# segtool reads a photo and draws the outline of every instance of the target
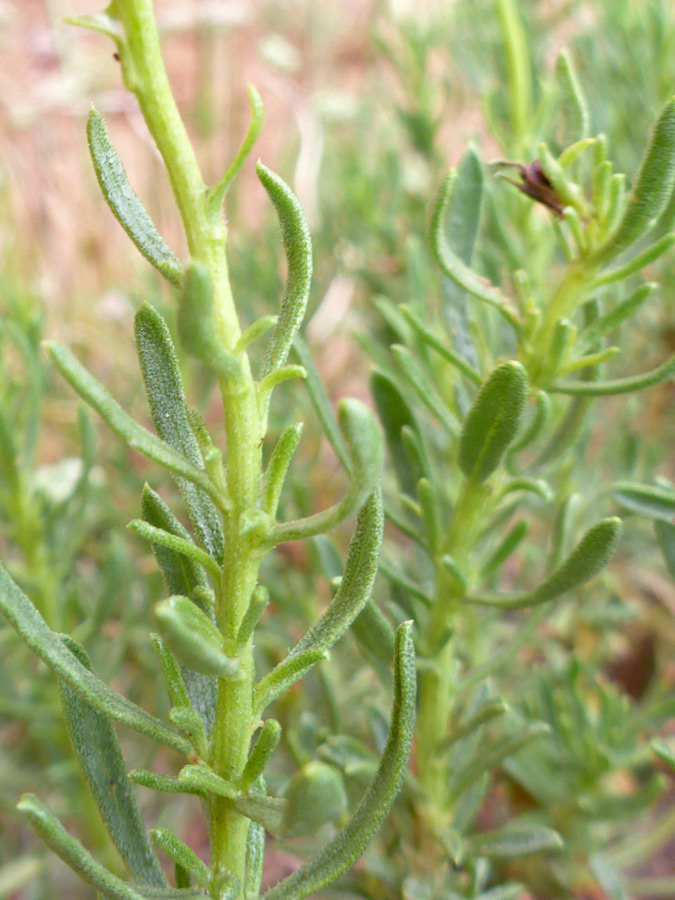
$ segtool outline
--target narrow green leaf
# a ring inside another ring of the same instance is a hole
[[[121,857],[139,883],[161,887],[168,885],[153,851],[127,776],[125,763],[119,743],[109,719],[91,706],[63,680],[59,680],[61,699],[66,723],[72,744],[106,827]],[[84,649],[72,638],[63,635],[62,640],[73,655],[86,670],[91,671],[91,664]]]
[[[150,833],[154,842],[178,865],[190,874],[201,888],[207,889],[209,884],[209,870],[205,863],[199,858],[195,852],[182,841],[170,830],[163,828],[151,829]]]
[[[87,132],[89,148],[100,188],[111,210],[142,255],[174,286],[179,286],[183,273],[182,265],[158,232],[141,202],[130,186],[120,158],[112,145],[102,115],[93,107],[87,120]]]
[[[179,773],[178,780],[203,794],[210,793],[233,800],[239,797],[240,793],[235,786],[205,766],[189,764],[183,767]]]
[[[379,554],[382,541],[384,520],[379,489],[372,495],[359,514],[356,527],[349,546],[348,554],[339,588],[326,611],[289,653],[289,658],[295,658],[308,649],[328,651],[349,627],[365,605],[370,595],[377,571]]]
[[[282,239],[287,262],[287,277],[278,322],[272,334],[259,375],[261,380],[285,363],[297,332],[305,315],[312,274],[312,254],[310,233],[303,211],[295,195],[284,181],[259,162],[256,168],[257,174],[276,210],[282,230]]]
[[[675,354],[664,363],[648,372],[633,376],[603,381],[559,381],[546,389],[551,393],[592,396],[608,396],[639,391],[666,382],[675,375]]]
[[[556,77],[561,89],[561,105],[565,118],[570,140],[581,140],[587,138],[590,130],[590,118],[587,103],[580,85],[577,74],[570,55],[566,50],[562,50],[556,59]]]
[[[278,316],[266,315],[257,319],[253,324],[243,331],[233,350],[233,355],[238,356],[244,353],[250,345],[266,333],[278,323]]]
[[[404,778],[411,746],[414,724],[416,687],[414,649],[411,634],[412,623],[408,622],[400,626],[396,635],[394,702],[387,742],[376,773],[354,814],[343,829],[314,857],[264,895],[264,900],[301,900],[334,881],[350,868],[360,857],[389,811]]]
[[[397,477],[399,489],[411,496],[415,495],[416,479],[401,438],[401,432],[404,426],[411,428],[414,432],[418,432],[419,428],[413,412],[394,382],[384,373],[376,370],[371,374],[370,385],[371,392],[385,436],[387,445]]]
[[[481,578],[488,578],[498,571],[504,563],[516,550],[529,531],[530,523],[525,520],[520,520],[512,526],[499,542],[495,548],[483,564],[481,568]]]
[[[392,584],[414,597],[422,601],[425,605],[430,606],[432,601],[427,591],[407,577],[388,561],[383,558],[379,559],[379,570],[384,577]]]
[[[586,212],[586,202],[580,187],[572,180],[552,154],[544,141],[538,145],[537,152],[538,159],[545,176],[551,184],[564,206],[563,214],[571,228],[575,241],[585,240],[585,236],[579,235],[574,224],[567,218],[571,215],[572,220],[577,219],[577,224],[580,228],[579,212]]]
[[[535,494],[541,498],[544,502],[549,503],[553,500],[553,493],[547,482],[541,479],[533,479],[525,477],[519,477],[510,480],[504,485],[498,495],[500,500],[510,494],[519,491],[523,491]]]
[[[582,333],[581,338],[585,346],[592,346],[598,340],[618,328],[622,323],[633,315],[639,308],[653,293],[657,287],[657,283],[651,282],[642,285],[629,296],[596,320]]]
[[[162,440],[144,428],[129,416],[111,396],[103,385],[94,378],[72,355],[66,348],[53,342],[45,342],[54,363],[64,377],[84,400],[98,412],[116,434],[128,443],[130,447],[163,466],[175,474],[192,482],[212,497],[217,505],[223,503],[223,498],[219,494],[205,472],[197,467]]]
[[[408,306],[400,306],[401,314],[424,342],[449,363],[456,368],[470,380],[478,386],[482,383],[481,375],[464,359],[440,341],[422,322]]]
[[[190,706],[190,700],[186,685],[178,664],[174,656],[159,635],[151,634],[151,640],[156,653],[160,661],[167,685],[171,705],[175,707]]]
[[[605,263],[650,231],[663,212],[670,198],[675,182],[675,97],[671,97],[665,104],[654,126],[634,184],[626,211],[615,232],[611,234],[607,242],[598,252],[598,262]]]
[[[504,714],[508,708],[506,702],[501,698],[490,697],[486,699],[478,709],[464,721],[452,729],[445,739],[439,744],[438,753],[445,753],[459,741],[470,735],[486,723]]]
[[[282,489],[291,460],[299,442],[303,428],[302,423],[288,425],[282,433],[277,442],[271,455],[265,471],[262,490],[261,509],[273,518],[277,512]]]
[[[457,168],[456,178],[441,223],[444,240],[447,246],[464,265],[472,266],[481,220],[484,192],[484,174],[480,159],[473,148],[469,148],[463,155]],[[466,295],[461,286],[447,276],[442,279],[442,298],[444,323],[454,342],[461,346],[461,338],[457,337],[456,321],[458,310],[464,311],[466,307]]]
[[[404,373],[406,381],[417,395],[423,404],[439,421],[451,436],[455,436],[458,430],[458,426],[455,416],[438,394],[427,375],[418,364],[413,355],[404,346],[393,344],[391,350]]]
[[[202,598],[202,592],[207,589],[207,582],[203,569],[191,559],[157,544],[152,544],[153,553],[162,571],[169,595],[181,595],[190,597],[205,613],[213,615],[211,608]],[[178,674],[182,677],[189,696],[189,704],[199,711],[209,732],[213,725],[218,686],[216,679],[184,668]],[[141,503],[143,516],[150,524],[185,540],[189,540],[189,535],[157,494],[146,485],[143,490]],[[169,686],[169,674],[160,655]],[[183,701],[174,700],[173,705],[186,705]],[[171,653],[165,647],[165,653]]]
[[[347,811],[347,797],[342,776],[336,768],[324,762],[313,760],[306,765],[292,777],[284,796],[286,802],[280,831],[286,838],[313,834],[323,825],[340,820]]]
[[[264,771],[279,742],[281,735],[281,725],[275,720],[270,718],[265,721],[246,762],[241,778],[241,789],[244,794],[248,792]]]
[[[145,770],[131,770],[128,774],[129,779],[134,783],[145,788],[165,793],[177,793],[195,795],[206,798],[207,791],[194,784],[184,781],[172,776],[158,774]]]
[[[254,589],[247,609],[241,621],[237,635],[236,642],[239,647],[245,645],[252,636],[262,615],[269,603],[269,591],[262,585],[257,585]]]
[[[527,447],[537,439],[550,417],[552,404],[549,396],[547,392],[539,390],[535,394],[534,398],[535,405],[535,411],[529,424],[524,428],[522,433],[511,445],[508,452],[512,454],[518,453]]]
[[[271,834],[280,837],[282,836],[282,823],[286,800],[279,798],[266,796],[258,793],[253,793],[246,797],[242,797],[233,801],[235,808],[242,814],[258,824]]]
[[[115,876],[98,863],[90,853],[73,837],[67,832],[61,823],[34,795],[24,794],[17,805],[18,811],[24,815],[45,843],[72,869],[87,883],[111,900],[172,900],[195,900],[206,897],[201,891],[189,889],[185,890],[166,888],[160,889],[140,886],[133,888]]]
[[[154,611],[168,644],[181,662],[189,668],[203,674],[225,678],[235,676],[239,671],[239,660],[226,654],[222,635],[207,614],[188,598],[180,595],[174,595],[156,604]]]
[[[198,711],[188,705],[175,707],[169,710],[168,716],[170,721],[188,738],[198,756],[202,759],[208,758],[208,742],[204,723]]]
[[[306,372],[302,366],[296,365],[284,365],[271,372],[262,379],[258,385],[258,396],[260,405],[263,407],[269,402],[269,397],[274,387],[283,382],[291,379],[298,378],[304,379],[306,376]]]
[[[347,450],[350,465],[351,483],[342,500],[328,509],[302,519],[276,525],[271,531],[269,542],[272,546],[286,541],[303,539],[328,531],[360,510],[378,483],[383,464],[384,450],[382,436],[375,417],[366,405],[355,399],[345,398],[338,404],[338,421],[341,434]]]
[[[251,820],[248,828],[246,846],[246,871],[244,887],[244,900],[258,900],[263,872],[263,867],[265,844],[265,829],[259,824]]]
[[[510,301],[496,288],[475,273],[453,250],[448,242],[445,229],[445,223],[457,177],[457,171],[451,170],[444,180],[436,202],[432,218],[431,229],[432,250],[438,263],[445,275],[453,281],[458,287],[480,300],[494,307],[514,326],[518,326],[518,319],[511,307]]]
[[[388,620],[371,597],[351,624],[352,631],[357,642],[368,657],[386,665],[388,672],[393,658],[395,644],[395,638],[394,631]]]
[[[124,32],[122,24],[116,16],[110,14],[110,4],[105,12],[98,13],[91,15],[68,16],[62,20],[68,24],[102,33],[114,40],[118,47],[124,43]]]
[[[261,680],[256,686],[253,693],[253,719],[259,718],[266,708],[283,693],[299,680],[303,678],[305,674],[319,662],[328,658],[328,651],[322,648],[314,648],[310,647],[292,656],[293,650],[265,676]]]
[[[486,480],[499,464],[509,445],[513,440],[520,426],[528,394],[527,375],[524,368],[517,362],[508,362],[500,365],[494,370],[483,385],[465,419],[460,437],[459,450],[459,464],[465,476],[474,483],[480,483]]]
[[[614,232],[625,211],[628,201],[625,182],[625,175],[622,173],[616,173],[610,177],[607,193],[607,200],[606,211],[603,224],[603,236],[609,236]]]
[[[4,567],[0,563],[0,610],[29,647],[61,679],[79,696],[102,714],[114,719],[183,754],[190,753],[190,744],[174,730],[110,688],[82,665],[64,645],[58,636],[51,631],[40,614],[11,578]]]
[[[624,509],[633,513],[652,519],[672,523],[675,518],[675,490],[627,482],[616,482],[610,490],[612,498]]]
[[[669,742],[664,739],[656,738],[651,741],[650,746],[653,753],[663,762],[667,765],[675,772],[675,745],[671,742]]]
[[[624,264],[615,267],[592,279],[587,286],[587,290],[594,290],[598,288],[617,281],[624,281],[634,274],[645,268],[671,249],[675,242],[675,234],[670,232],[628,260]]]
[[[177,554],[191,559],[200,565],[217,581],[221,574],[220,566],[208,553],[195,545],[192,540],[183,538],[151,525],[144,520],[134,519],[126,527],[135,534],[153,544],[172,551]]]
[[[470,852],[474,855],[484,856],[493,859],[507,860],[516,859],[539,853],[560,851],[564,845],[563,840],[559,833],[543,825],[510,823],[502,828],[471,837],[468,841]]]
[[[294,342],[294,350],[306,372],[305,384],[309,394],[312,405],[328,440],[342,466],[348,473],[350,470],[350,462],[346,446],[333,413],[321,379],[312,360],[308,347],[300,335],[296,335]]]
[[[181,454],[198,469],[205,468],[199,444],[190,423],[178,361],[168,326],[158,311],[145,302],[135,314],[135,336],[138,355],[154,427],[159,437]],[[179,478],[178,483],[199,541],[213,559],[222,563],[224,539],[219,514],[208,496],[189,481]]]
[[[162,571],[169,594],[180,594],[192,597],[195,588],[208,586],[202,567],[191,558],[177,553],[163,545],[153,544],[153,552]],[[141,506],[143,517],[151,526],[169,533],[185,541],[190,541],[190,535],[175,517],[159,495],[146,484],[143,489],[141,497]]]
[[[208,200],[210,209],[215,212],[220,209],[226,193],[229,187],[241,169],[242,165],[248,157],[261,132],[263,121],[263,105],[262,100],[258,92],[252,84],[247,85],[251,117],[251,120],[243,141],[233,160],[220,180],[209,192]]]
[[[482,605],[495,606],[507,609],[518,609],[546,602],[580,586],[603,569],[615,551],[621,531],[621,520],[615,517],[601,520],[589,529],[565,561],[536,587],[530,591],[513,595],[468,595],[467,600]]]

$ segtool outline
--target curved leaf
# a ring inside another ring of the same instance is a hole
[[[103,820],[120,855],[137,881],[142,884],[164,887],[167,883],[153,851],[135,799],[120,746],[110,720],[87,703],[64,681],[60,680],[59,684],[66,723],[73,746]],[[62,641],[85,668],[91,672],[91,664],[84,649],[73,639],[63,636]]]
[[[391,807],[403,780],[411,747],[414,723],[416,686],[414,649],[411,634],[412,622],[405,622],[398,628],[396,636],[394,700],[387,742],[376,773],[359,805],[347,824],[319,853],[264,895],[264,900],[301,900],[338,878],[358,860],[370,842]]]
[[[111,210],[142,255],[174,286],[179,286],[183,273],[182,264],[158,232],[141,202],[129,184],[126,173],[119,157],[111,142],[102,116],[96,109],[92,109],[87,120],[87,134],[89,147],[97,178],[102,192]]]
[[[187,756],[191,751],[191,745],[179,733],[114,691],[81,664],[49,627],[27,597],[17,586],[4,567],[0,563],[0,610],[34,653],[65,682],[74,692],[98,711],[165,745]]]

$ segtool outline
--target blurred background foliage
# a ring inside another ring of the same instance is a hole
[[[429,207],[443,175],[472,142],[483,158],[532,159],[539,139],[556,140],[551,71],[560,48],[569,48],[587,96],[595,130],[606,132],[618,171],[634,172],[655,112],[675,89],[675,12],[668,0],[520,0],[532,81],[531,98],[514,82],[495,0],[311,2],[307,0],[155,0],[171,78],[206,174],[217,174],[246,129],[248,80],[260,90],[267,112],[258,155],[293,184],[312,227],[316,271],[306,335],[330,395],[368,396],[368,372],[393,340],[378,297],[398,303],[437,295],[440,283],[427,246]],[[132,312],[146,298],[171,318],[172,297],[130,246],[98,193],[85,142],[85,119],[92,101],[103,112],[133,184],[171,246],[181,253],[180,231],[160,163],[104,39],[63,25],[64,16],[100,11],[99,0],[0,0],[0,544],[14,576],[34,597],[52,626],[72,633],[87,646],[98,674],[151,710],[162,704],[156,663],[143,622],[163,588],[154,563],[123,525],[137,515],[140,487],[157,473],[85,414],[39,354],[43,335],[69,343],[126,408],[148,421],[132,344]],[[646,518],[629,517],[619,556],[582,612],[563,604],[550,619],[535,621],[495,678],[510,707],[507,733],[536,718],[550,729],[531,747],[499,757],[467,816],[486,829],[537,810],[568,839],[565,853],[502,862],[495,851],[490,865],[514,890],[487,889],[479,848],[458,896],[499,900],[567,896],[584,900],[675,896],[673,789],[664,764],[660,775],[644,739],[673,719],[675,587]],[[21,791],[35,790],[114,866],[114,857],[80,780],[60,716],[56,685],[7,628],[0,625],[0,897],[75,896],[81,888],[36,846],[11,813]],[[274,777],[284,784],[283,758],[301,764],[319,756],[340,767],[357,796],[382,740],[386,693],[349,638],[320,670],[284,699],[277,716],[289,736]],[[670,382],[633,399],[605,402],[578,454],[574,488],[581,496],[597,483],[622,477],[675,482],[673,388]],[[249,163],[227,198],[232,282],[248,321],[275,308],[281,281],[277,227]],[[258,645],[261,666],[271,665],[328,598],[327,580],[338,575],[332,544],[320,539],[310,554],[290,544],[266,563],[273,604]],[[489,275],[550,259],[552,235],[520,195],[488,185],[480,266]],[[426,900],[434,895],[424,877],[406,878],[401,852],[411,820],[406,791],[393,817],[342,892],[384,900]],[[641,371],[675,351],[675,282],[671,255],[652,267],[660,299],[645,306],[623,339],[625,370]],[[306,435],[285,502],[303,515],[333,500],[340,468],[318,433]],[[507,618],[481,637],[486,659],[517,639],[524,620]],[[306,391],[294,383],[280,390],[274,414],[285,423],[310,407]],[[268,883],[293,868],[309,846],[303,838],[271,859]],[[161,817],[182,817],[185,840],[204,847],[188,802],[183,800]],[[208,402],[212,385],[191,372],[185,359],[189,394]],[[387,555],[410,559],[410,547],[393,528],[387,536]],[[375,599],[390,609],[403,600],[380,579]],[[145,767],[144,748],[124,734],[130,761]],[[466,695],[468,719],[494,688]],[[613,854],[582,864],[595,844],[612,844]],[[156,800],[140,797],[154,823]],[[320,463],[307,484],[308,455]],[[350,744],[339,737],[343,729],[362,738]],[[530,560],[516,556],[514,579]],[[456,751],[470,759],[469,737]],[[610,422],[616,441],[601,440]],[[673,226],[675,202],[664,219]]]

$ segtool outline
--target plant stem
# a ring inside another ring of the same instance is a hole
[[[420,704],[417,717],[416,742],[418,758],[418,776],[425,798],[425,824],[429,834],[423,836],[425,853],[438,852],[443,831],[452,820],[448,790],[448,754],[441,751],[441,744],[445,740],[456,693],[455,644],[449,634],[458,615],[461,596],[454,581],[440,561],[443,554],[450,553],[461,571],[466,573],[469,555],[477,537],[481,523],[485,521],[494,492],[490,483],[474,484],[465,478],[456,504],[451,525],[436,563],[436,585],[435,598],[425,637],[425,643],[433,669],[420,672]],[[428,846],[429,836],[437,846],[434,852]]]
[[[125,83],[134,93],[166,166],[185,229],[190,255],[206,267],[214,288],[213,310],[215,333],[226,350],[233,350],[241,331],[231,291],[225,250],[226,228],[220,212],[209,208],[206,189],[195,155],[173,97],[162,59],[152,0],[115,0],[114,11],[124,24],[128,49],[122,60]],[[217,587],[217,620],[225,639],[233,642],[258,578],[259,552],[241,528],[242,515],[257,504],[262,473],[261,438],[262,426],[255,385],[245,353],[235,382],[222,377],[220,384],[227,438],[226,462],[230,508],[224,517],[225,542],[221,584]],[[221,679],[211,740],[210,763],[217,774],[236,783],[246,761],[254,723],[252,719],[252,694],[254,669],[251,640],[238,651],[241,671],[237,679]],[[227,798],[213,797],[210,812],[211,865],[213,876],[229,875],[243,880],[248,819],[237,812]]]
[[[137,98],[145,120],[166,166],[172,188],[182,219],[191,256],[204,264],[213,278],[215,327],[224,346],[231,350],[240,335],[240,328],[230,289],[225,251],[226,227],[220,214],[210,215],[205,201],[206,189],[194,152],[173,96],[162,57],[152,0],[114,0],[113,10],[124,25],[129,54],[122,57],[122,72],[126,86]]]

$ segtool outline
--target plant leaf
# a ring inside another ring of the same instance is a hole
[[[276,720],[270,718],[265,721],[246,762],[241,778],[241,791],[246,794],[262,774],[277,746],[281,736],[281,726]]]
[[[627,482],[616,482],[610,490],[612,498],[625,510],[658,521],[672,523],[675,518],[675,490]]]
[[[465,419],[460,437],[459,448],[459,465],[465,476],[474,483],[483,483],[497,467],[520,427],[528,394],[528,384],[526,370],[516,361],[501,364],[492,372],[480,390]]]
[[[182,663],[192,670],[207,675],[225,678],[236,676],[240,668],[239,660],[225,653],[224,638],[209,616],[188,598],[180,595],[174,595],[156,604],[154,611],[161,625],[168,644]]]
[[[157,527],[150,525],[146,520],[134,519],[126,527],[135,534],[153,544],[170,550],[174,553],[191,559],[200,565],[217,581],[221,573],[218,563],[207,553],[199,547],[190,539],[183,538]]]
[[[260,381],[284,364],[305,314],[312,275],[312,253],[310,232],[298,199],[285,182],[259,162],[256,169],[259,178],[275,208],[281,225],[282,237],[287,263],[287,277],[278,320],[273,332],[258,376]]]
[[[642,160],[626,210],[617,228],[597,254],[598,263],[604,264],[648,232],[653,227],[668,203],[675,183],[675,97],[671,97],[664,106],[653,128],[648,145]]]
[[[472,854],[487,857],[493,859],[518,859],[529,855],[560,850],[564,845],[560,834],[552,829],[539,824],[524,824],[510,823],[502,828],[473,836],[467,841]]]
[[[34,653],[79,696],[102,714],[114,719],[184,755],[191,753],[190,744],[179,733],[114,691],[83,666],[63,644],[57,635],[51,631],[40,614],[11,578],[4,567],[0,563],[0,610]]]
[[[71,741],[103,820],[118,851],[138,883],[162,887],[168,885],[153,851],[135,799],[120,746],[110,720],[87,703],[64,680],[59,680],[62,705]],[[62,636],[62,641],[84,668],[91,671],[91,664],[84,649],[70,637]]]
[[[470,595],[465,599],[480,605],[496,606],[507,609],[518,609],[550,601],[581,585],[602,570],[615,551],[621,531],[621,520],[615,517],[601,520],[589,529],[565,561],[536,587],[530,591],[513,595]]]
[[[417,480],[413,471],[404,445],[401,439],[401,432],[404,426],[408,426],[417,434],[418,424],[410,407],[394,383],[386,374],[376,370],[371,374],[370,385],[371,392],[385,436],[385,438],[397,477],[399,489],[414,498]]]
[[[87,120],[87,132],[89,148],[97,178],[102,192],[111,210],[139,251],[172,285],[178,286],[183,276],[182,264],[158,232],[141,202],[131,187],[120,159],[110,140],[103,118],[96,109],[92,109]]]
[[[97,411],[117,435],[142,454],[158,463],[177,475],[185,478],[201,488],[219,503],[223,500],[205,472],[197,467],[162,440],[144,428],[127,414],[112,397],[104,386],[93,377],[75,358],[65,347],[53,342],[45,342],[54,363],[64,377],[84,400]]]
[[[348,554],[339,588],[326,611],[289,653],[287,659],[295,658],[309,649],[328,651],[349,627],[365,605],[370,595],[377,571],[379,554],[382,541],[384,521],[380,491],[376,490],[372,495],[359,514],[356,527],[350,543]]]
[[[205,863],[198,857],[196,853],[181,840],[170,830],[163,828],[151,829],[150,833],[155,843],[178,865],[193,876],[200,887],[207,889],[209,882],[209,870]]]
[[[392,805],[404,778],[411,745],[414,725],[416,687],[414,649],[411,634],[412,622],[405,622],[398,628],[396,635],[394,701],[387,743],[376,773],[359,805],[345,827],[314,857],[266,893],[263,900],[302,900],[338,878],[356,862],[370,842]]]
[[[322,648],[310,648],[291,656],[292,651],[265,676],[261,680],[256,686],[253,693],[253,718],[259,718],[263,711],[283,693],[303,677],[315,665],[328,657],[328,651]]]
[[[375,417],[366,405],[355,399],[345,398],[338,404],[338,418],[340,429],[348,454],[350,466],[351,484],[341,500],[326,510],[298,520],[274,525],[269,536],[269,545],[275,545],[287,541],[304,539],[330,530],[360,510],[374,491],[382,470],[384,451],[382,436]]]
[[[243,141],[233,160],[220,180],[209,192],[209,205],[212,210],[219,210],[228,189],[240,170],[243,164],[249,155],[260,133],[263,122],[263,106],[261,98],[258,92],[251,83],[247,86],[251,115],[251,120]]]
[[[182,900],[195,900],[207,897],[200,890],[186,889],[156,888],[140,886],[133,888],[104,868],[94,858],[78,841],[67,832],[59,820],[33,794],[24,794],[17,805],[18,811],[24,815],[46,844],[72,869],[86,882],[111,900]]]
[[[461,259],[448,242],[445,225],[453,193],[457,180],[457,171],[451,170],[445,178],[440,190],[433,213],[431,227],[431,242],[434,255],[443,273],[460,288],[472,296],[494,307],[513,325],[517,326],[518,321],[509,301],[498,289],[479,276]]]
[[[350,459],[344,440],[334,416],[322,382],[314,364],[308,348],[302,337],[298,333],[294,340],[294,350],[306,372],[305,383],[313,407],[325,434],[338,459],[346,471],[350,473]]]
[[[135,318],[135,336],[139,360],[154,426],[159,437],[177,451],[198,469],[204,469],[204,463],[197,439],[190,425],[183,386],[175,350],[167,324],[157,310],[145,302],[137,312]],[[211,500],[197,486],[179,477],[177,481],[199,541],[210,556],[222,564],[224,539],[219,514]]]

